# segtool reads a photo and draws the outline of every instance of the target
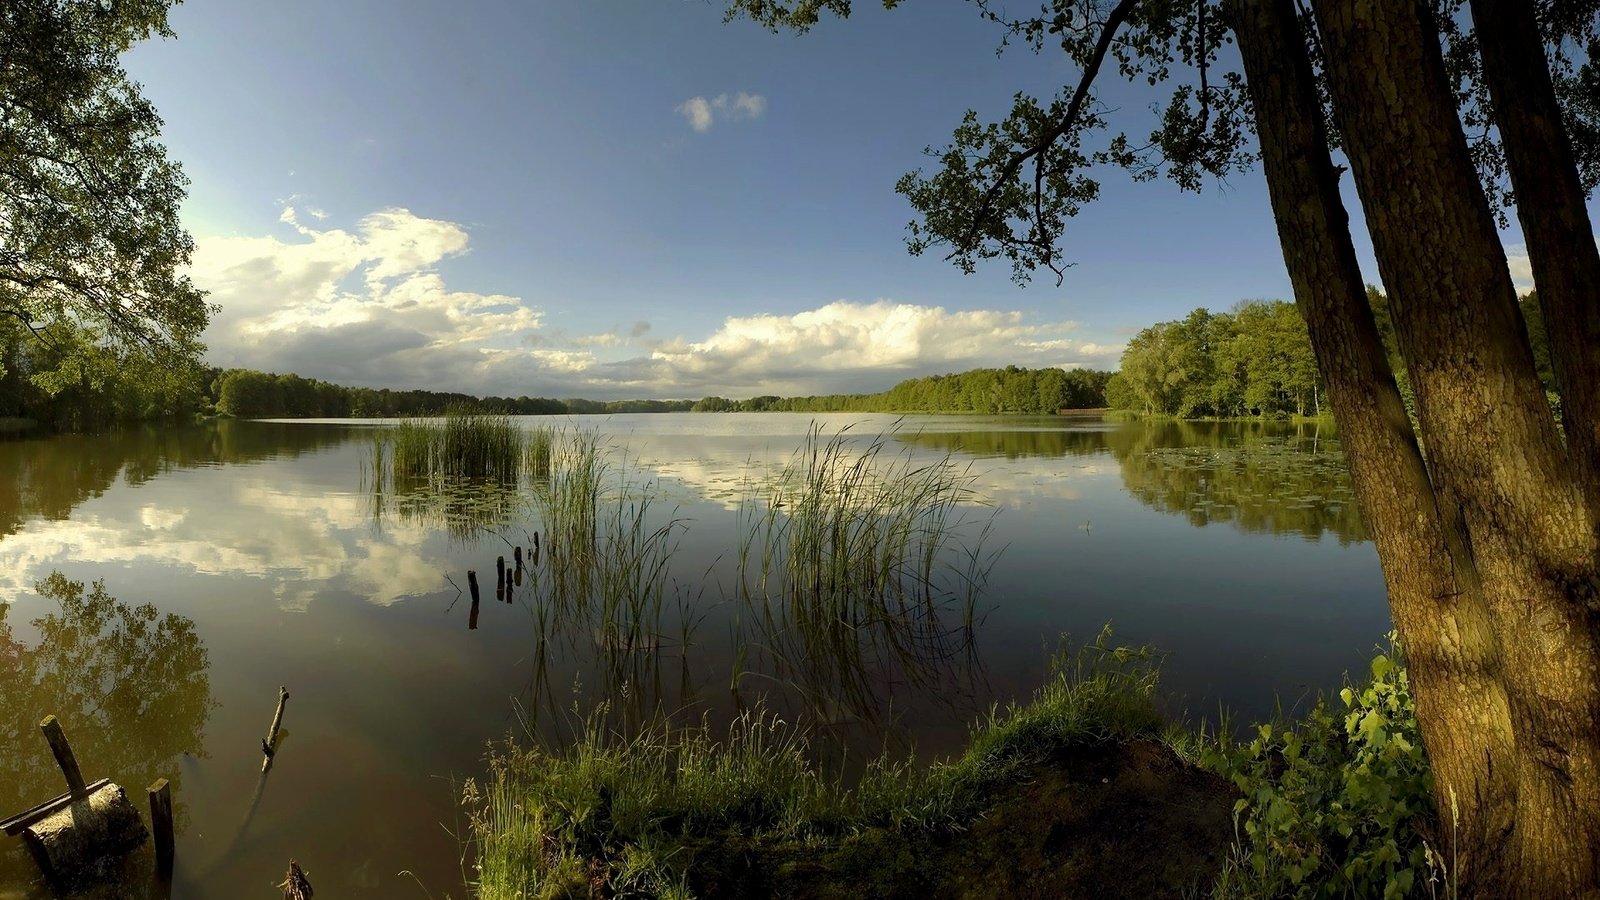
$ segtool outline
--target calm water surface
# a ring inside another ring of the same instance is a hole
[[[461,897],[468,865],[457,839],[459,783],[480,772],[487,742],[510,735],[561,742],[604,700],[606,721],[621,728],[657,709],[717,722],[755,704],[819,724],[824,761],[857,760],[883,749],[929,757],[955,752],[977,710],[1030,693],[1064,634],[1086,641],[1109,621],[1120,641],[1153,643],[1170,652],[1165,681],[1173,714],[1215,718],[1219,705],[1250,718],[1336,686],[1389,627],[1379,566],[1350,494],[1337,444],[1326,427],[1012,418],[681,414],[580,418],[567,424],[598,428],[634,494],[652,497],[646,520],[669,535],[663,604],[651,614],[647,638],[620,640],[587,618],[555,615],[541,593],[551,574],[531,565],[504,603],[495,598],[495,558],[531,544],[540,514],[515,494],[444,507],[371,492],[371,423],[220,423],[216,426],[0,442],[0,816],[64,790],[36,724],[48,712],[61,717],[88,778],[109,776],[138,796],[158,776],[173,781],[179,821],[177,898],[268,894],[293,856],[328,897]],[[800,448],[813,421],[829,436],[845,426],[862,442],[891,431],[885,453],[921,464],[948,457],[973,479],[954,537],[952,564],[987,571],[972,606],[940,599],[900,622],[806,623],[737,601],[737,549],[751,491]],[[260,746],[282,684],[291,692],[277,764],[262,780]],[[0,897],[33,893],[13,839],[0,846]],[[476,611],[465,593],[467,569],[478,571],[484,596]],[[54,570],[89,587],[44,582]]]

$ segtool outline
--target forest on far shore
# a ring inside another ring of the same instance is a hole
[[[96,347],[90,334],[55,326],[40,334],[0,319],[0,418],[26,419],[59,430],[91,430],[128,422],[216,415],[248,418],[428,417],[453,409],[516,415],[610,414],[672,412],[857,412],[1046,415],[1077,409],[1111,409],[1183,418],[1316,416],[1326,413],[1324,390],[1304,322],[1294,304],[1283,301],[1246,301],[1221,314],[1198,308],[1184,318],[1150,325],[1129,340],[1117,372],[1078,368],[987,368],[907,379],[882,392],[784,397],[600,400],[470,395],[466,393],[343,386],[299,375],[189,365],[161,367],[136,354]],[[1520,302],[1541,379],[1554,398],[1548,345],[1535,294],[1529,293]],[[1397,349],[1386,296],[1374,287],[1367,293],[1404,397],[1411,404],[1409,381]]]

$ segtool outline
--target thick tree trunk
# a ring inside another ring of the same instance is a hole
[[[1533,10],[1528,0],[1472,0],[1471,7],[1488,87],[1517,202],[1518,216],[1527,244],[1550,345],[1551,361],[1561,395],[1569,450],[1594,514],[1600,514],[1600,255]]]
[[[1389,293],[1400,348],[1410,373],[1432,483],[1448,528],[1464,532],[1503,659],[1503,677],[1516,747],[1516,817],[1507,856],[1517,897],[1578,897],[1600,892],[1600,646],[1594,622],[1600,591],[1595,523],[1545,403],[1490,210],[1471,163],[1445,75],[1431,10],[1426,3],[1315,0],[1313,7],[1326,52],[1330,91],[1385,285]]]
[[[1448,533],[1366,296],[1318,109],[1313,73],[1292,0],[1237,0],[1230,9],[1251,92],[1265,172],[1286,263],[1351,470],[1353,486],[1382,563],[1393,616],[1407,654],[1423,735],[1436,777],[1436,802],[1448,821],[1452,795],[1459,799],[1459,865],[1482,885],[1501,883],[1496,863],[1515,817],[1514,746],[1498,648],[1466,549]]]

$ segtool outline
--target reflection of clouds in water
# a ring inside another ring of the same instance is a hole
[[[973,493],[966,503],[973,505],[983,504],[1001,508],[1020,508],[1042,501],[1082,499],[1084,479],[1120,478],[1120,466],[1108,453],[1094,457],[1063,460],[1058,458],[974,459],[955,454],[950,459],[957,472],[971,472]],[[630,450],[630,463],[648,472],[669,488],[674,482],[700,499],[736,512],[743,498],[759,492],[765,480],[778,474],[796,458],[792,449],[767,449],[759,457],[756,452],[713,456],[702,453],[691,458],[674,457],[658,451]],[[879,469],[901,460],[899,448],[890,445],[877,460]],[[937,455],[919,454],[912,459],[919,465],[940,459]]]
[[[199,574],[255,579],[266,582],[283,610],[306,610],[319,591],[331,585],[350,590],[381,606],[436,589],[443,581],[441,561],[429,561],[423,548],[432,531],[419,525],[387,520],[381,530],[371,527],[369,499],[365,495],[331,492],[295,494],[273,487],[283,482],[262,478],[240,481],[237,469],[200,472],[188,478],[152,480],[136,489],[119,486],[84,504],[71,521],[35,521],[0,541],[0,599],[13,598],[51,570],[71,561],[167,566]]]

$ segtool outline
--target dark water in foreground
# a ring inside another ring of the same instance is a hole
[[[578,419],[604,433],[635,489],[649,484],[651,527],[672,525],[667,587],[645,638],[620,642],[592,621],[553,616],[532,567],[506,604],[494,600],[495,558],[530,543],[540,515],[504,497],[464,519],[374,497],[369,488],[370,424],[226,422],[212,427],[0,442],[0,817],[63,790],[36,723],[47,712],[61,717],[88,778],[109,776],[138,796],[159,775],[173,780],[179,814],[176,897],[268,896],[291,856],[304,864],[321,896],[463,897],[455,786],[480,770],[486,742],[510,734],[560,741],[602,699],[619,727],[657,708],[717,721],[754,702],[820,724],[825,755],[858,759],[882,749],[931,757],[955,751],[978,709],[1029,695],[1064,632],[1083,642],[1110,621],[1121,641],[1154,643],[1171,652],[1165,678],[1173,713],[1215,719],[1219,704],[1250,718],[1335,686],[1389,626],[1378,563],[1353,504],[1336,444],[1326,427],[942,417],[901,420],[885,451],[921,463],[947,455],[973,478],[956,543],[988,570],[972,608],[941,600],[916,613],[909,639],[891,622],[846,627],[765,616],[735,599],[741,501],[801,445],[814,418],[828,435],[847,423],[864,439],[896,426],[893,416],[679,414]],[[279,760],[263,785],[259,749],[282,683],[291,691]],[[0,839],[0,898],[27,895],[14,839]],[[82,583],[104,579],[104,593],[38,586],[54,570]],[[469,567],[485,585],[474,628],[464,591]]]

